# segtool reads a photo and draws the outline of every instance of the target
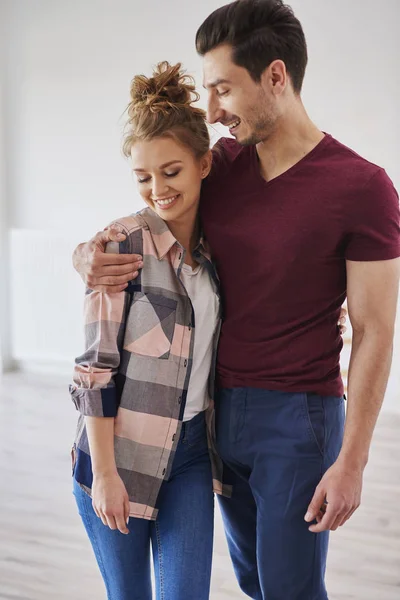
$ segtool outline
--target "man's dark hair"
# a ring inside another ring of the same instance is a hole
[[[238,0],[213,11],[198,29],[196,36],[196,50],[202,56],[222,44],[230,44],[232,48],[232,60],[236,65],[246,68],[254,81],[258,83],[264,70],[275,60],[279,59],[284,62],[296,93],[300,93],[307,63],[307,45],[301,24],[294,14],[291,8],[281,0]]]

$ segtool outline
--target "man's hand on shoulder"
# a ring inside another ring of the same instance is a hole
[[[119,254],[105,253],[107,243],[112,242],[122,242],[126,237],[117,226],[114,225],[101,232],[98,232],[90,241],[78,245],[73,254],[73,266],[80,275],[87,287],[93,290],[101,292],[112,293],[123,291],[127,286],[129,281],[134,280],[138,275],[138,271],[143,267],[142,257],[134,254]]]

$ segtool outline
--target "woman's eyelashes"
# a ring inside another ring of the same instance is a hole
[[[180,173],[180,170],[179,170],[172,173],[164,173],[165,176],[169,178],[172,178],[176,176]],[[146,177],[148,178],[138,178],[138,183],[142,184],[150,181],[151,177]]]

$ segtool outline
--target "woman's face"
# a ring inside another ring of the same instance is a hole
[[[144,201],[165,221],[174,221],[188,218],[197,212],[200,197],[201,181],[208,175],[211,165],[211,154],[210,150],[202,159],[196,158],[191,150],[173,138],[167,137],[161,137],[148,141],[138,141],[132,147],[131,153],[132,161],[132,169],[136,177],[139,191]]]

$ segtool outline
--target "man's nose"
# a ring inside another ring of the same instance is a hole
[[[221,121],[223,116],[224,112],[220,107],[218,101],[214,98],[210,98],[208,102],[207,109],[207,121],[211,124]]]

